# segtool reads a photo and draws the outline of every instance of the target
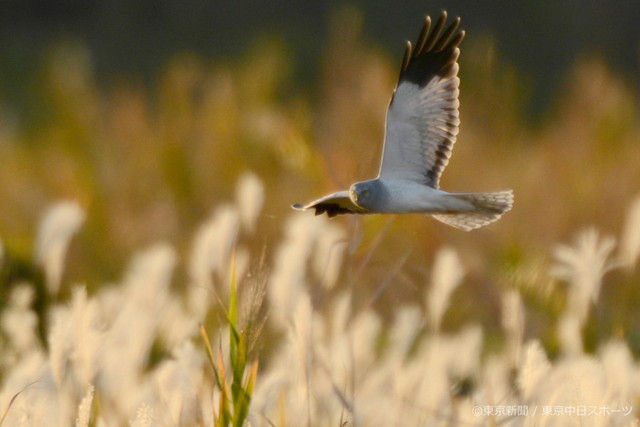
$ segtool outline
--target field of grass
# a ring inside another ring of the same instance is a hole
[[[231,425],[272,426],[515,425],[636,425],[640,406],[640,266],[640,125],[637,93],[596,57],[579,59],[564,80],[551,107],[534,123],[525,113],[526,78],[502,60],[490,40],[465,41],[461,61],[461,133],[441,186],[451,191],[515,190],[515,208],[496,224],[467,234],[420,215],[328,219],[290,210],[290,206],[376,174],[380,154],[385,110],[396,79],[396,65],[389,55],[363,43],[356,28],[345,28],[338,22],[327,44],[319,81],[312,88],[290,84],[293,64],[279,41],[261,41],[234,62],[209,62],[190,54],[179,55],[160,69],[151,87],[124,79],[105,89],[96,84],[89,53],[80,42],[53,47],[36,86],[43,106],[27,123],[1,109],[0,124],[0,425],[152,426]]]

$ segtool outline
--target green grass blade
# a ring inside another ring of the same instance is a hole
[[[202,337],[210,364],[213,370],[216,382],[217,389],[224,390],[224,385],[220,373],[217,368],[210,341],[207,333],[205,328],[203,324],[200,324],[199,328],[201,337]]]

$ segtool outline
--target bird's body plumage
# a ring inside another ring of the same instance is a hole
[[[378,178],[353,184],[350,189],[331,194],[306,205],[293,205],[295,209],[306,210],[314,207],[317,215],[325,213],[330,217],[341,214],[402,213],[421,213],[434,215],[436,219],[458,228],[469,230],[480,227],[495,221],[511,208],[513,201],[512,190],[488,193],[449,193],[439,189],[440,175],[448,163],[458,132],[459,120],[458,105],[459,85],[457,60],[460,52],[458,47],[464,36],[464,31],[458,31],[460,20],[456,19],[442,33],[447,17],[444,11],[432,29],[428,16],[414,49],[408,42],[397,85],[390,103],[387,114],[383,154]]]

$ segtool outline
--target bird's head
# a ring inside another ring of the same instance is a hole
[[[376,197],[377,180],[370,180],[355,183],[351,185],[349,193],[350,195],[350,199],[357,205],[362,208],[370,210],[374,208]]]

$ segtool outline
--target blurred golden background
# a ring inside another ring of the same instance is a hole
[[[233,199],[238,178],[250,170],[264,182],[266,197],[252,249],[271,258],[287,217],[304,214],[290,211],[291,203],[306,201],[377,173],[387,104],[395,84],[404,40],[416,38],[423,15],[445,8],[460,16],[467,35],[461,54],[461,131],[450,163],[443,176],[442,188],[453,191],[515,190],[515,208],[496,224],[468,234],[418,215],[333,219],[348,231],[349,255],[339,286],[352,288],[361,306],[371,301],[382,315],[391,316],[395,308],[424,294],[434,253],[444,246],[454,247],[467,269],[465,285],[455,293],[443,327],[453,329],[472,320],[486,327],[488,344],[501,325],[497,315],[502,291],[508,287],[520,288],[528,304],[527,334],[543,337],[552,354],[557,343],[551,324],[564,305],[565,285],[548,274],[556,244],[572,242],[578,231],[594,225],[601,234],[623,239],[625,215],[632,201],[640,194],[640,134],[638,80],[640,36],[630,17],[640,15],[635,3],[580,2],[525,2],[521,10],[502,1],[502,12],[479,11],[483,2],[397,6],[375,2],[347,7],[316,5],[304,14],[297,8],[277,10],[245,4],[212,6],[199,1],[137,5],[137,9],[67,1],[66,12],[40,2],[7,2],[2,4],[2,19],[19,18],[1,32],[5,62],[0,89],[0,231],[6,262],[1,287],[39,274],[32,261],[37,225],[46,207],[61,199],[77,200],[87,213],[86,223],[70,247],[64,282],[86,282],[90,291],[118,278],[133,252],[157,241],[168,240],[186,257],[195,231],[217,205]],[[622,336],[636,353],[640,352],[639,271],[606,275],[600,300],[586,329],[586,343],[593,348],[601,337]],[[52,23],[29,39],[28,24]],[[89,28],[95,22],[104,24],[104,33]]]

